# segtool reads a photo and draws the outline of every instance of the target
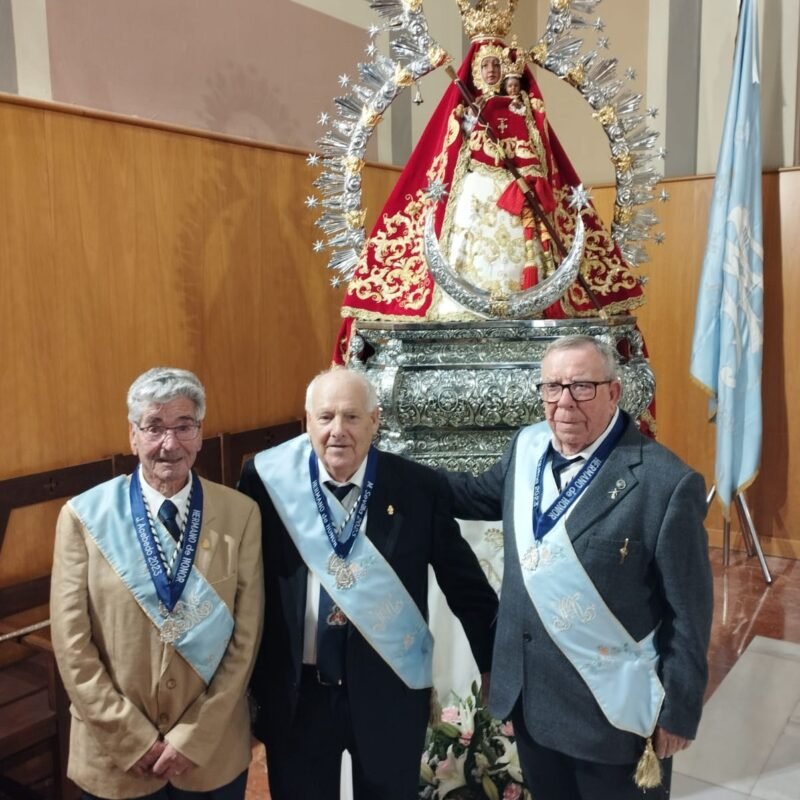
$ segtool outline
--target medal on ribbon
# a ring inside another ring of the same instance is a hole
[[[377,464],[377,451],[372,446],[368,452],[364,484],[352,513],[346,519],[343,528],[337,530],[333,523],[330,507],[319,480],[319,467],[316,453],[312,449],[309,455],[309,469],[312,492],[326,535],[331,545],[332,551],[327,563],[327,571],[335,579],[337,588],[345,590],[353,587],[357,583],[358,571],[356,566],[349,563],[347,559],[361,528],[367,508],[368,502],[374,487]]]

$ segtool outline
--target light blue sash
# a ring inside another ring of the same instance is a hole
[[[159,631],[161,641],[173,645],[205,683],[209,684],[227,648],[234,626],[233,615],[194,565],[181,598],[170,614],[159,599],[137,538],[131,514],[128,477],[119,476],[73,498],[69,503],[107,561]],[[153,533],[160,536],[164,547],[174,547],[174,541],[160,528]]]
[[[432,686],[432,666],[433,638],[419,609],[394,571],[366,535],[359,535],[344,562],[331,560],[333,552],[325,532],[312,492],[308,462],[311,449],[309,438],[304,435],[259,453],[253,461],[280,517],[306,565],[317,577],[336,604],[375,650],[409,688],[420,689]],[[338,504],[331,504],[331,514],[337,527],[344,520],[344,513]],[[343,568],[347,571],[347,580],[336,581]]]
[[[611,725],[647,738],[653,733],[664,697],[664,690],[657,674],[659,659],[654,642],[655,630],[639,642],[635,641],[609,609],[579,561],[568,535],[563,515],[541,541],[537,542],[532,533],[531,513],[534,491],[532,466],[547,456],[551,432],[546,422],[523,430],[517,439],[514,484],[514,516],[515,538],[526,589],[546,630],[555,644],[581,675]]]

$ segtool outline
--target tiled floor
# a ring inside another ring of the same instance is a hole
[[[729,704],[722,695],[707,707],[708,730],[703,729],[703,736],[716,743],[718,757],[708,758],[700,739],[685,755],[694,759],[677,763],[672,795],[674,800],[743,800],[748,797],[769,800],[798,800],[800,796],[800,705],[787,694],[774,691],[755,695],[753,708],[741,708],[741,690],[733,683],[731,690],[722,690],[735,699]],[[715,588],[715,608],[709,657],[710,675],[707,700],[711,697],[757,635],[800,644],[800,562],[775,558],[767,559],[773,578],[772,586],[766,586],[756,559],[747,559],[743,553],[732,553],[730,567],[723,568],[721,550],[711,549]],[[782,662],[791,659],[791,653],[758,641],[733,677],[747,687],[763,679],[761,672],[768,658],[781,658],[775,678],[764,689],[775,689],[785,671],[785,680],[793,681],[791,668]],[[247,800],[269,800],[263,748],[256,746],[250,772]],[[738,703],[737,712],[717,723],[715,705],[731,705]],[[737,731],[744,731],[744,754],[730,753],[735,744],[729,736]],[[753,775],[747,764],[761,764],[760,771]],[[796,690],[800,695],[800,681],[796,681]]]

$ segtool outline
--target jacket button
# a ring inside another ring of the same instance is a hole
[[[175,688],[177,684],[177,682],[175,679],[169,678],[166,683],[166,687],[171,690]]]
[[[531,642],[532,641],[532,637],[530,633],[524,633],[523,636],[523,640],[527,643]]]

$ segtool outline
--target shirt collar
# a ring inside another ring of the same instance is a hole
[[[189,479],[184,487],[172,497],[168,498],[163,495],[151,486],[144,477],[141,464],[138,466],[141,489],[144,499],[151,513],[156,516],[164,500],[169,499],[173,502],[178,510],[178,519],[184,519],[186,515],[188,500],[191,491],[193,480],[193,476],[191,472],[189,474]]]

